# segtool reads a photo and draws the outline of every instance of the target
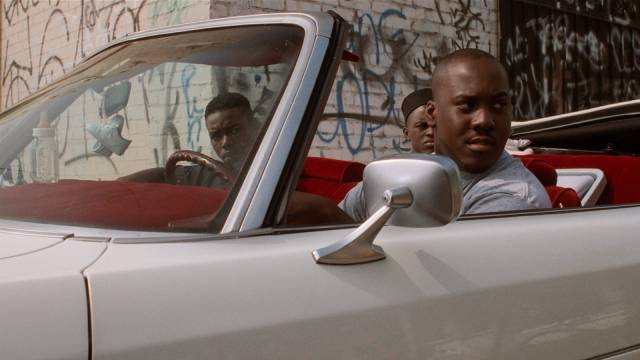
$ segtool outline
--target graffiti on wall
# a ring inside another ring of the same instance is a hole
[[[10,0],[2,3],[3,34],[17,34],[17,36],[3,36],[2,108],[9,107],[43,86],[58,78],[77,64],[94,50],[102,45],[128,34],[142,30],[141,21],[144,16],[150,22],[145,28],[182,23],[186,3],[175,0],[159,0],[154,2],[150,0],[133,1],[117,0],[100,2],[100,7],[94,0],[81,0],[77,2],[28,0]]]
[[[339,142],[348,155],[370,153],[369,159],[377,157],[376,149],[382,146],[400,151],[407,146],[399,136],[385,143],[385,130],[393,128],[396,135],[404,121],[399,110],[402,97],[415,89],[430,85],[430,77],[438,57],[458,48],[475,47],[491,51],[491,41],[483,34],[490,25],[487,18],[491,12],[485,0],[435,0],[435,9],[426,9],[433,14],[432,28],[415,30],[412,22],[419,21],[404,13],[407,9],[394,7],[378,13],[356,12],[351,20],[348,49],[360,57],[359,63],[344,62],[341,66],[330,101],[336,119],[331,128],[318,132],[317,140],[328,148]],[[177,0],[109,0],[105,1],[81,0],[77,2],[33,0],[7,0],[2,3],[5,32],[27,34],[22,37],[2,37],[4,61],[2,75],[2,105],[7,108],[68,71],[99,46],[134,31],[191,20],[185,12],[185,2]],[[143,118],[147,124],[162,123],[162,140],[154,151],[157,164],[161,164],[172,149],[183,148],[199,149],[202,130],[201,120],[206,104],[197,101],[193,94],[193,70],[178,68],[143,74],[135,83],[143,89]],[[269,83],[269,68],[261,79],[228,78],[224,73],[211,73],[212,83],[254,88],[260,81],[262,92],[256,111],[260,110],[261,104],[274,96],[263,83]],[[151,109],[153,87],[164,87],[168,105],[162,109]],[[187,121],[187,138],[177,136],[176,121]],[[363,119],[354,132],[352,118]]]
[[[340,137],[351,154],[356,154],[362,150],[368,137],[371,142],[375,131],[386,125],[401,126],[397,106],[395,102],[397,81],[416,83],[415,69],[410,66],[410,52],[420,35],[412,32],[388,27],[387,22],[394,18],[407,19],[398,9],[387,9],[376,19],[368,13],[357,15],[351,29],[347,46],[348,51],[358,55],[361,61],[356,62],[343,62],[339,76],[336,80],[335,94],[338,119],[334,130],[327,133],[317,132],[320,141],[328,144]],[[360,121],[360,129],[354,134],[349,134],[346,118],[360,115],[367,121]],[[347,98],[355,100],[359,108],[355,115],[349,113],[345,105]],[[352,90],[349,94],[346,89]]]
[[[2,70],[3,107],[9,107],[39,88],[58,78],[75,65],[87,55],[89,49],[95,48],[96,43],[89,44],[89,38],[95,36],[96,31],[106,36],[100,44],[110,41],[121,35],[139,30],[139,14],[145,4],[145,0],[136,8],[130,8],[124,0],[116,1],[97,9],[94,2],[81,0],[80,5],[74,9],[78,14],[69,14],[60,1],[47,3],[34,0],[13,0],[3,3],[3,33],[20,32],[26,35],[26,39],[4,36],[3,47],[4,60]],[[38,24],[45,23],[37,32],[34,28],[34,20],[30,13],[37,13],[46,11],[46,20],[38,19]],[[75,50],[73,57],[61,55],[60,52],[68,52],[70,48]],[[75,28],[71,23],[71,18],[79,19]],[[13,51],[15,46],[28,52],[20,51]],[[20,54],[14,58],[14,54]]]
[[[327,144],[340,141],[352,156],[364,151],[371,152],[371,159],[377,158],[375,143],[376,135],[385,127],[403,128],[404,122],[399,110],[401,98],[413,90],[430,86],[430,78],[438,58],[456,49],[472,47],[491,51],[491,42],[484,40],[480,34],[486,30],[484,15],[478,10],[473,8],[471,0],[439,1],[435,2],[439,23],[434,24],[434,31],[428,33],[409,30],[392,26],[395,20],[407,20],[405,14],[397,9],[387,9],[378,16],[374,16],[368,13],[355,13],[347,48],[351,52],[359,56],[360,62],[343,62],[335,86],[336,106],[337,110],[335,128],[318,131],[317,136],[322,143]],[[398,152],[408,145],[402,139],[393,139],[391,146]],[[449,36],[438,34],[435,30],[436,25],[452,29],[455,35]],[[349,119],[360,119],[352,124],[357,124],[355,130],[350,125]],[[438,44],[427,50],[427,44]],[[348,104],[357,105],[349,111]]]
[[[501,45],[501,58],[511,76],[515,117],[519,119],[528,119],[578,110],[640,97],[640,5],[627,1],[610,0],[611,14],[607,15],[605,1],[570,1],[566,0],[548,7],[531,5],[523,2],[504,1],[501,17],[513,21],[503,21],[501,30],[504,35]],[[597,19],[594,14],[599,14]]]
[[[483,49],[491,53],[492,51],[492,44],[491,39],[488,39],[485,44],[481,36],[487,29],[483,15],[480,10],[473,8],[471,0],[457,0],[451,3],[444,3],[440,1],[435,1],[435,6],[439,22],[439,25],[452,27],[455,31],[455,36],[449,38],[442,36],[437,40],[438,46],[435,51],[430,51],[424,48],[413,60],[416,67],[431,75],[438,58],[438,57],[459,49],[470,48]],[[487,7],[486,0],[482,0],[485,8]]]
[[[9,0],[2,3],[2,24],[3,28],[2,47],[2,108],[10,107],[42,87],[63,75],[99,47],[124,35],[152,27],[177,24],[185,21],[185,10],[189,3],[176,0],[152,0],[130,1],[120,0],[104,1],[82,0],[76,1]],[[171,97],[171,105],[162,115],[151,113],[147,89],[154,77],[152,71],[138,78],[144,97],[144,117],[147,123],[164,120],[161,143],[154,151],[157,164],[164,159],[167,152],[185,145],[197,150],[200,133],[200,117],[203,112],[202,104],[197,104],[194,97],[190,95],[190,82],[195,74],[193,69],[172,68],[170,72],[155,76],[161,87],[167,84],[166,96]],[[181,144],[174,123],[179,110],[186,114],[188,130],[186,144]],[[67,159],[63,165],[71,165],[76,162],[85,161],[91,157],[89,144],[85,144],[86,153]],[[65,135],[61,140],[61,157],[65,155],[67,140]],[[87,109],[89,117],[94,116],[95,109]],[[125,109],[126,127],[130,123]],[[116,173],[118,168],[107,158]]]

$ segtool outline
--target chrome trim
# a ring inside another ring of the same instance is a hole
[[[637,359],[640,354],[640,344],[636,344],[628,347],[593,357],[585,360],[628,360]]]
[[[158,236],[148,237],[112,237],[112,243],[121,244],[138,244],[161,243],[190,242],[203,241],[215,240],[219,237],[214,234],[204,234],[200,235],[188,234],[183,234],[179,235]]]
[[[596,168],[565,168],[561,169],[556,169],[557,177],[556,185],[563,187],[572,187],[563,180],[567,179],[563,177],[580,176],[587,176],[593,179],[593,181],[586,192],[581,197],[581,207],[587,207],[596,206],[596,204],[603,192],[606,186],[607,182],[604,172],[600,169]]]
[[[576,126],[613,118],[622,116],[626,117],[640,115],[640,99],[610,104],[588,109],[562,114],[532,120],[520,121],[512,121],[511,125],[513,133],[518,136]],[[595,114],[596,117],[573,121],[568,123],[563,123],[563,121],[567,121],[573,118],[580,118]]]
[[[413,202],[413,196],[409,188],[404,187],[386,190],[383,195],[384,206],[379,209],[355,230],[343,239],[326,247],[315,250],[312,252],[315,262],[321,264],[342,265],[366,263],[381,260],[385,258],[385,254],[382,247],[372,244],[378,233],[387,222],[396,209],[409,207]]]
[[[307,105],[307,101],[312,91],[329,42],[328,38],[318,35],[328,30],[316,28],[317,23],[309,21],[304,22],[300,18],[298,24],[305,30],[305,40],[293,72],[258,150],[222,229],[220,233],[226,233],[251,230],[261,226],[276,185],[292,144],[294,137]]]
[[[74,236],[73,233],[64,232],[60,233],[45,231],[33,230],[12,228],[0,227],[0,233],[21,235],[46,237],[59,238],[65,240]]]
[[[111,241],[111,237],[91,236],[74,236],[68,239],[71,240],[76,241],[91,242],[109,242],[110,239]]]
[[[324,56],[320,56],[327,51],[330,40],[319,36],[316,43],[316,48],[307,69],[313,69],[311,73],[307,70],[301,86],[298,87],[298,92],[295,97],[295,102],[287,116],[290,120],[280,129],[275,145],[268,154],[269,158],[267,165],[256,189],[253,200],[246,212],[240,231],[244,231],[260,227],[263,221],[283,170],[294,141],[305,111],[308,105],[308,100],[313,90],[313,86],[317,80]],[[306,86],[303,84],[311,84]]]
[[[118,244],[142,244],[161,243],[196,242],[222,240],[235,239],[249,237],[267,236],[282,233],[286,233],[286,230],[275,229],[271,228],[263,228],[249,231],[223,234],[197,234],[187,233],[152,236],[141,237],[131,236],[125,236],[113,237],[111,242]]]

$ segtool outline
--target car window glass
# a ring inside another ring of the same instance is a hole
[[[217,231],[226,214],[218,213],[225,203],[231,203],[243,179],[243,170],[249,163],[294,68],[304,35],[302,28],[285,25],[265,25],[209,30],[150,38],[116,46],[80,65],[78,71],[7,113],[0,120],[0,128],[8,130],[0,140],[0,217],[16,219],[89,226],[168,231]]]

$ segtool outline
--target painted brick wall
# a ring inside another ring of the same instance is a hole
[[[112,40],[137,31],[163,26],[206,19],[208,18],[210,4],[209,0],[182,1],[178,0],[131,0],[127,1],[101,0],[70,0],[44,1],[2,0],[1,37],[2,45],[0,49],[2,81],[0,89],[1,109],[7,108],[68,71],[94,50]]]
[[[402,99],[413,90],[430,85],[431,72],[436,58],[457,48],[475,47],[497,53],[497,31],[496,0],[216,0],[107,0],[101,1],[79,0],[40,1],[2,0],[0,64],[2,79],[0,90],[0,108],[7,108],[65,73],[94,49],[124,34],[161,26],[219,17],[275,11],[335,11],[352,23],[348,49],[361,57],[360,63],[344,63],[340,70],[325,112],[337,114],[321,123],[312,148],[312,155],[367,161],[388,154],[404,151],[409,147],[400,134],[404,119],[399,109]],[[349,117],[366,116],[371,120],[365,123]],[[140,129],[142,125],[129,123],[131,129]],[[143,122],[144,116],[128,115]],[[205,103],[196,106],[203,109]],[[190,118],[184,113],[182,119]]]

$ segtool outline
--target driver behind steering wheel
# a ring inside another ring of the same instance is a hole
[[[118,180],[139,182],[158,183],[174,183],[186,185],[222,188],[229,188],[237,177],[256,137],[257,129],[260,125],[255,119],[248,99],[239,93],[224,93],[213,98],[206,107],[204,119],[213,149],[222,162],[208,159],[217,163],[217,171],[202,165],[195,164],[184,166],[174,166],[168,179],[164,168],[155,168],[143,170],[120,178]],[[209,158],[202,154],[198,154],[202,157]]]
[[[257,131],[254,127],[259,126],[254,118],[249,101],[242,94],[230,92],[218,95],[207,104],[204,117],[207,131],[213,148],[232,178],[236,178],[253,144]],[[181,184],[214,187],[228,187],[229,183],[216,173],[202,166],[181,166],[176,169],[176,175],[177,183]]]
[[[249,101],[241,94],[232,92],[218,95],[209,102],[205,110],[205,121],[213,149],[225,165],[232,173],[236,177],[244,162],[253,143],[257,131],[253,128],[258,125],[254,119]]]

